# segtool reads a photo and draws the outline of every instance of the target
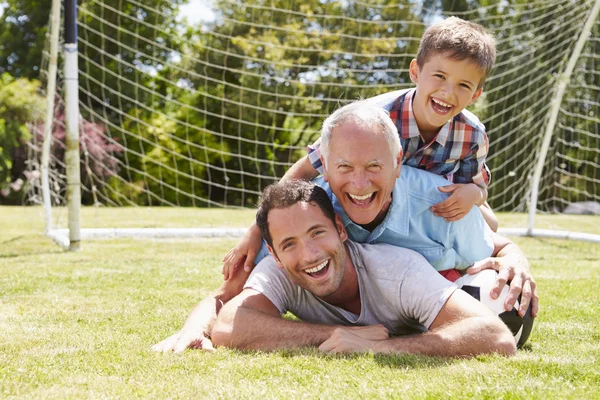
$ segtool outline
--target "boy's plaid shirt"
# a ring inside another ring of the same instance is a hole
[[[388,111],[399,133],[404,154],[403,163],[413,167],[426,170],[435,174],[443,176],[455,183],[474,183],[481,187],[486,188],[489,182],[490,174],[485,162],[488,151],[488,140],[484,126],[477,117],[468,111],[464,110],[443,126],[432,142],[425,144],[421,138],[412,109],[412,99],[416,89],[403,90],[387,104],[378,104]],[[319,140],[309,148],[309,158],[314,168],[322,172],[322,166],[320,161]],[[379,102],[376,96],[373,102]]]

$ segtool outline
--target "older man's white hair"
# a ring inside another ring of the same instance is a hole
[[[321,139],[320,150],[325,162],[326,167],[332,131],[337,127],[348,122],[353,122],[363,127],[374,131],[383,134],[388,144],[394,160],[394,169],[397,165],[397,156],[401,150],[401,146],[397,130],[387,111],[380,107],[374,105],[365,100],[360,100],[351,103],[340,108],[333,113],[324,121],[321,132]],[[346,135],[345,140],[352,140],[352,138]]]

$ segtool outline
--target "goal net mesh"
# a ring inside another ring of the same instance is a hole
[[[534,167],[540,156],[540,146],[557,84],[593,5],[592,1],[552,0],[535,1],[497,0],[416,1],[232,0],[186,4],[164,0],[153,0],[149,5],[133,0],[82,0],[78,7],[79,90],[82,197],[83,205],[131,206],[254,207],[263,187],[278,180],[318,136],[323,119],[341,105],[354,100],[413,86],[408,75],[408,65],[414,57],[423,31],[432,23],[452,14],[484,25],[497,39],[498,56],[496,66],[486,82],[483,96],[470,108],[486,126],[490,142],[488,161],[492,174],[488,200],[495,211],[526,212]],[[541,213],[558,213],[578,202],[600,202],[600,90],[600,24],[596,22],[568,85],[543,170],[537,207]],[[53,205],[65,204],[64,125],[63,89],[57,91],[50,174]],[[32,170],[39,168],[41,144],[32,145],[28,161]],[[30,200],[39,200],[39,185],[32,186]],[[193,18],[195,7],[202,8],[201,18]],[[59,71],[59,89],[64,78]]]

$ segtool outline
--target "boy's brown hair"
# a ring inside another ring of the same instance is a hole
[[[496,57],[495,39],[481,25],[454,17],[450,17],[429,27],[424,33],[421,39],[417,55],[417,64],[421,69],[431,56],[439,54],[444,54],[455,60],[470,60],[480,67],[483,73],[483,77],[478,87],[482,87],[485,80],[491,71],[494,65]]]

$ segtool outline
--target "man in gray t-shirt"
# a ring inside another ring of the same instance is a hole
[[[309,291],[295,284],[283,270],[279,269],[273,257],[269,257],[269,262],[259,263],[246,283],[245,288],[255,290],[268,298],[282,315],[289,311],[301,320],[329,324],[359,326],[381,324],[394,336],[426,331],[431,325],[448,299],[457,287],[434,270],[421,255],[411,250],[385,244],[358,244],[346,239],[346,252],[356,272],[360,301],[360,315],[326,302]]]
[[[360,245],[349,241],[341,220],[335,213],[326,192],[313,184],[301,181],[285,181],[266,188],[257,215],[257,223],[273,257],[256,268],[242,292],[221,308],[211,333],[214,344],[229,347],[266,350],[319,345],[321,351],[351,352],[416,353],[437,356],[469,356],[486,353],[515,354],[516,348],[512,334],[500,319],[479,302],[444,279],[418,253],[388,245]],[[289,310],[303,321],[290,321],[280,316]]]

